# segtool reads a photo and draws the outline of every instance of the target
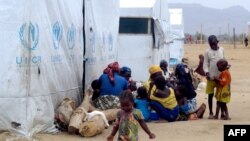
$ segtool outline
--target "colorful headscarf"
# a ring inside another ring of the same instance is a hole
[[[112,62],[114,63],[110,63],[107,67],[108,68],[105,68],[103,72],[108,75],[109,78],[112,84],[114,84],[114,74],[112,73],[117,72],[119,72],[119,66],[118,62]]]

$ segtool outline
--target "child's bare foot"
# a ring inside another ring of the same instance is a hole
[[[220,118],[220,119],[224,119],[226,117],[223,113]]]
[[[216,115],[212,117],[214,118],[212,119],[218,120],[218,116]]]
[[[193,113],[189,115],[188,120],[197,120],[198,118],[196,113]]]
[[[208,120],[209,119],[214,119],[214,118],[213,114],[209,114]]]
[[[221,120],[230,120],[232,119],[228,116],[223,117],[225,118],[221,118]]]

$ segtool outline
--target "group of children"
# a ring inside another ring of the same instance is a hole
[[[154,76],[154,79],[150,81],[150,86],[149,90],[142,86],[137,89],[137,96],[133,98],[132,92],[129,90],[122,91],[119,96],[121,111],[117,113],[117,118],[111,134],[107,138],[108,141],[112,141],[117,131],[119,131],[118,140],[121,141],[138,141],[138,125],[140,125],[144,131],[148,134],[150,139],[156,138],[155,134],[150,131],[145,122],[146,121],[150,120],[150,111],[149,107],[154,104],[150,103],[151,100],[157,103],[155,105],[162,105],[158,109],[158,113],[169,121],[193,119],[202,118],[204,112],[206,108],[205,104],[202,104],[198,109],[193,105],[196,105],[196,94],[193,88],[192,82],[185,65],[181,64],[176,67],[175,75],[177,78],[177,85],[173,87],[166,87],[167,83],[166,78],[162,75]],[[221,112],[221,119],[230,120],[228,112],[227,104],[230,100],[231,93],[230,90],[231,76],[229,70],[230,66],[224,58],[224,53],[219,50],[217,38],[213,35],[208,38],[209,44],[211,48],[205,52],[204,61],[204,72],[207,78],[207,84],[206,93],[210,95],[208,95],[208,100],[210,119],[218,119],[220,110]],[[215,95],[217,102],[216,112],[213,116],[212,107],[212,100]],[[154,85],[155,87],[153,94],[149,94]],[[168,113],[164,115],[166,109],[169,109]],[[216,86],[216,91],[214,96],[214,89]],[[169,114],[170,110],[172,114]],[[152,106],[156,109],[156,107]]]
[[[220,109],[221,109],[221,119],[225,120],[229,120],[231,119],[229,116],[228,112],[227,103],[230,101],[231,93],[230,89],[231,77],[229,70],[230,66],[225,58],[224,54],[224,50],[223,48],[218,46],[219,41],[218,41],[216,35],[212,35],[208,37],[208,41],[210,46],[206,51],[204,55],[204,62],[203,67],[206,75],[207,81],[206,93],[208,94],[209,115],[209,119],[218,119],[218,117]],[[213,111],[213,99],[214,95],[217,101],[216,113],[214,116]],[[214,91],[216,87],[216,92],[214,92]]]

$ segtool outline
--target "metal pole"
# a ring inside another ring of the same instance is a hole
[[[85,26],[85,0],[83,0],[82,14],[83,18],[83,50],[84,48],[83,53],[83,70],[82,83],[82,87],[83,95],[81,95],[82,100],[83,102],[85,87],[85,81],[86,75],[85,77],[86,65],[85,55],[86,53],[86,41]]]
[[[234,44],[234,48],[236,48],[236,44],[234,43],[236,42],[235,39],[236,41],[235,36],[235,28],[233,28],[233,34]]]
[[[250,22],[248,22],[248,33],[247,37],[248,39],[248,43],[250,40]]]
[[[228,43],[230,44],[231,43],[230,36],[230,23],[228,23]]]
[[[219,31],[218,40],[221,41],[221,38],[220,40],[221,36],[221,27],[219,25]]]
[[[202,40],[203,42],[202,33],[202,25],[201,23],[201,27],[200,40],[200,41],[202,45],[203,43]]]

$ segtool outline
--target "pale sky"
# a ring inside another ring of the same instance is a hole
[[[166,0],[170,3],[193,3],[200,4],[207,7],[223,9],[226,8],[236,5],[238,5],[242,6],[248,10],[249,12],[250,10],[250,0]]]

